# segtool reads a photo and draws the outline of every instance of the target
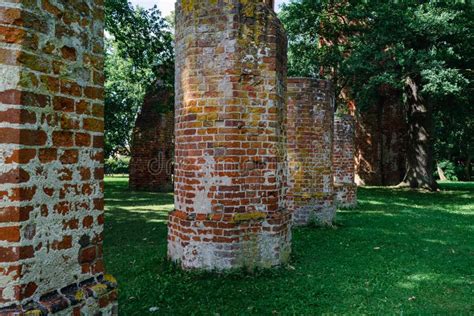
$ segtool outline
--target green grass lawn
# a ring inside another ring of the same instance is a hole
[[[132,192],[127,188],[127,178],[106,178],[106,210],[105,254],[108,272],[118,278],[120,315],[148,315],[150,308],[157,307],[155,314],[192,315],[231,315],[254,314],[262,315],[317,314],[474,314],[474,183],[442,183],[440,193],[425,193],[376,187],[359,189],[359,208],[340,211],[337,218],[337,229],[305,228],[294,230],[292,265],[276,269],[251,273],[237,272],[222,275],[183,272],[166,261],[166,215],[173,207],[173,194]]]

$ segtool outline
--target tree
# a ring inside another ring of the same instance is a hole
[[[128,146],[131,140],[131,132],[134,126],[136,116],[141,106],[147,87],[141,80],[130,80],[130,77],[135,71],[133,63],[128,59],[122,58],[119,54],[114,42],[110,40],[106,40],[107,55],[105,62],[105,74],[106,78],[105,87],[105,153],[107,158],[118,153],[128,154]],[[144,74],[144,78],[148,78],[152,75],[149,73]],[[151,79],[144,79],[145,82]]]
[[[168,24],[156,7],[146,10],[139,7],[135,8],[126,0],[106,0],[106,19],[107,43],[105,71],[106,75],[105,128],[106,155],[108,157],[119,152],[128,152],[132,132],[137,114],[141,108],[145,94],[157,88],[157,81],[165,82],[163,87],[172,91],[174,84],[174,58],[172,33]],[[156,104],[157,111],[167,111],[173,104]]]
[[[283,5],[280,17],[285,26],[289,37],[288,66],[288,75],[294,76],[324,77],[333,81],[336,89],[336,96],[340,97],[339,103],[346,103],[341,93],[345,89],[348,79],[340,74],[341,68],[351,50],[349,38],[358,32],[360,27],[355,23],[351,23],[354,19],[353,14],[347,1],[320,1],[302,0]]]
[[[415,188],[436,189],[436,182],[433,177],[433,105],[440,96],[458,98],[463,92],[469,82],[465,74],[459,67],[459,61],[467,50],[461,50],[459,42],[470,45],[465,39],[468,5],[458,4],[447,4],[426,1],[416,2],[399,2],[359,1],[343,2],[343,6],[331,0],[317,1],[302,0],[294,2],[283,8],[283,19],[291,33],[295,25],[313,23],[312,33],[317,37],[329,30],[338,30],[342,35],[337,33],[329,34],[334,44],[330,50],[325,49],[320,55],[310,51],[305,56],[326,56],[315,60],[322,66],[330,66],[338,72],[329,76],[335,78],[340,90],[347,86],[350,98],[355,99],[359,111],[380,98],[389,90],[398,90],[404,101],[409,128],[408,133],[407,170],[403,184]],[[306,37],[294,34],[290,41],[294,43],[296,38],[297,48],[305,47],[313,51],[319,49],[306,40],[303,45],[297,41]],[[298,58],[302,60],[311,59],[303,57],[305,50],[298,51]],[[337,28],[332,25],[342,22],[345,27]],[[298,19],[288,24],[288,19]],[[333,18],[324,19],[328,15]],[[299,16],[294,12],[300,12]]]

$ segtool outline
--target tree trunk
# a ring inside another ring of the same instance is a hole
[[[377,147],[378,153],[378,160],[379,168],[378,168],[380,175],[380,182],[382,186],[386,186],[385,179],[385,175],[384,164],[385,160],[384,153],[384,132],[383,128],[384,106],[384,102],[383,100],[379,100],[377,106],[377,113],[378,127],[377,125],[378,131],[378,149]]]
[[[437,169],[439,177],[441,181],[446,181],[447,179],[445,175],[443,170],[442,169],[439,165],[438,163],[437,165]]]
[[[466,163],[466,175],[467,181],[471,181],[472,175],[472,158],[471,154],[468,154],[468,157]]]
[[[406,94],[408,106],[408,139],[407,162],[407,170],[403,181],[399,186],[407,186],[417,189],[427,189],[433,191],[437,190],[437,184],[433,176],[434,166],[433,151],[432,147],[433,143],[432,137],[433,125],[432,109],[425,101],[421,95],[419,80],[408,77],[406,83]]]

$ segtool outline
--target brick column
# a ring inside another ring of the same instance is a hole
[[[306,225],[313,221],[325,225],[331,225],[335,216],[334,195],[334,183],[332,161],[334,126],[334,93],[329,81],[306,78],[289,78],[288,83],[288,120],[287,124],[288,134],[289,187],[289,197],[291,208],[294,213],[294,224],[299,225]]]
[[[335,125],[333,158],[335,190],[336,194],[336,201],[337,205],[345,207],[354,207],[357,203],[357,187],[355,183],[355,135],[354,118],[350,115],[336,115],[334,125]]]
[[[131,189],[138,190],[161,191],[171,191],[173,187],[172,179],[174,152],[174,111],[170,110],[160,111],[162,109],[168,109],[170,103],[174,102],[173,93],[166,87],[159,83],[154,90],[146,95],[143,106],[139,115],[138,115],[133,133],[133,141],[131,149],[130,174],[129,184]]]
[[[177,5],[176,56],[176,131],[175,210],[169,218],[168,256],[185,268],[222,269],[253,266],[270,267],[287,261],[290,253],[290,228],[291,216],[286,207],[286,135],[284,123],[286,95],[286,66],[287,40],[282,26],[273,10],[263,2],[238,0],[224,1],[206,0],[198,1],[180,0]]]
[[[111,276],[105,276],[102,252],[103,228],[103,50],[103,7],[101,1],[83,0],[30,1],[18,0],[0,2],[0,315],[22,315],[28,311],[33,315],[84,313],[89,316],[101,312],[105,315],[116,313],[115,298],[115,282]]]

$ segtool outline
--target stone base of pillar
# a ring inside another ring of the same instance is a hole
[[[70,285],[61,289],[43,295],[34,300],[26,302],[20,305],[15,305],[3,308],[0,308],[0,315],[16,316],[25,315],[45,316],[48,315],[91,315],[114,316],[118,315],[117,284],[116,280],[109,275],[95,277],[79,283]]]
[[[301,206],[295,209],[293,218],[293,222],[295,226],[305,226],[313,223],[319,226],[332,226],[336,215],[336,207],[334,206],[334,202],[333,193],[322,198],[308,200],[306,206]]]
[[[355,183],[351,184],[351,183],[346,184],[340,183],[336,183],[335,185],[336,205],[339,207],[348,208],[352,208],[357,206],[357,186]]]
[[[174,211],[169,218],[168,251],[168,257],[173,261],[179,264],[185,269],[221,270],[241,268],[268,268],[280,265],[289,261],[291,250],[291,231],[288,227],[291,222],[291,214],[287,212],[267,215],[258,212],[226,215],[216,214],[211,215],[201,214],[191,217],[180,211]]]

